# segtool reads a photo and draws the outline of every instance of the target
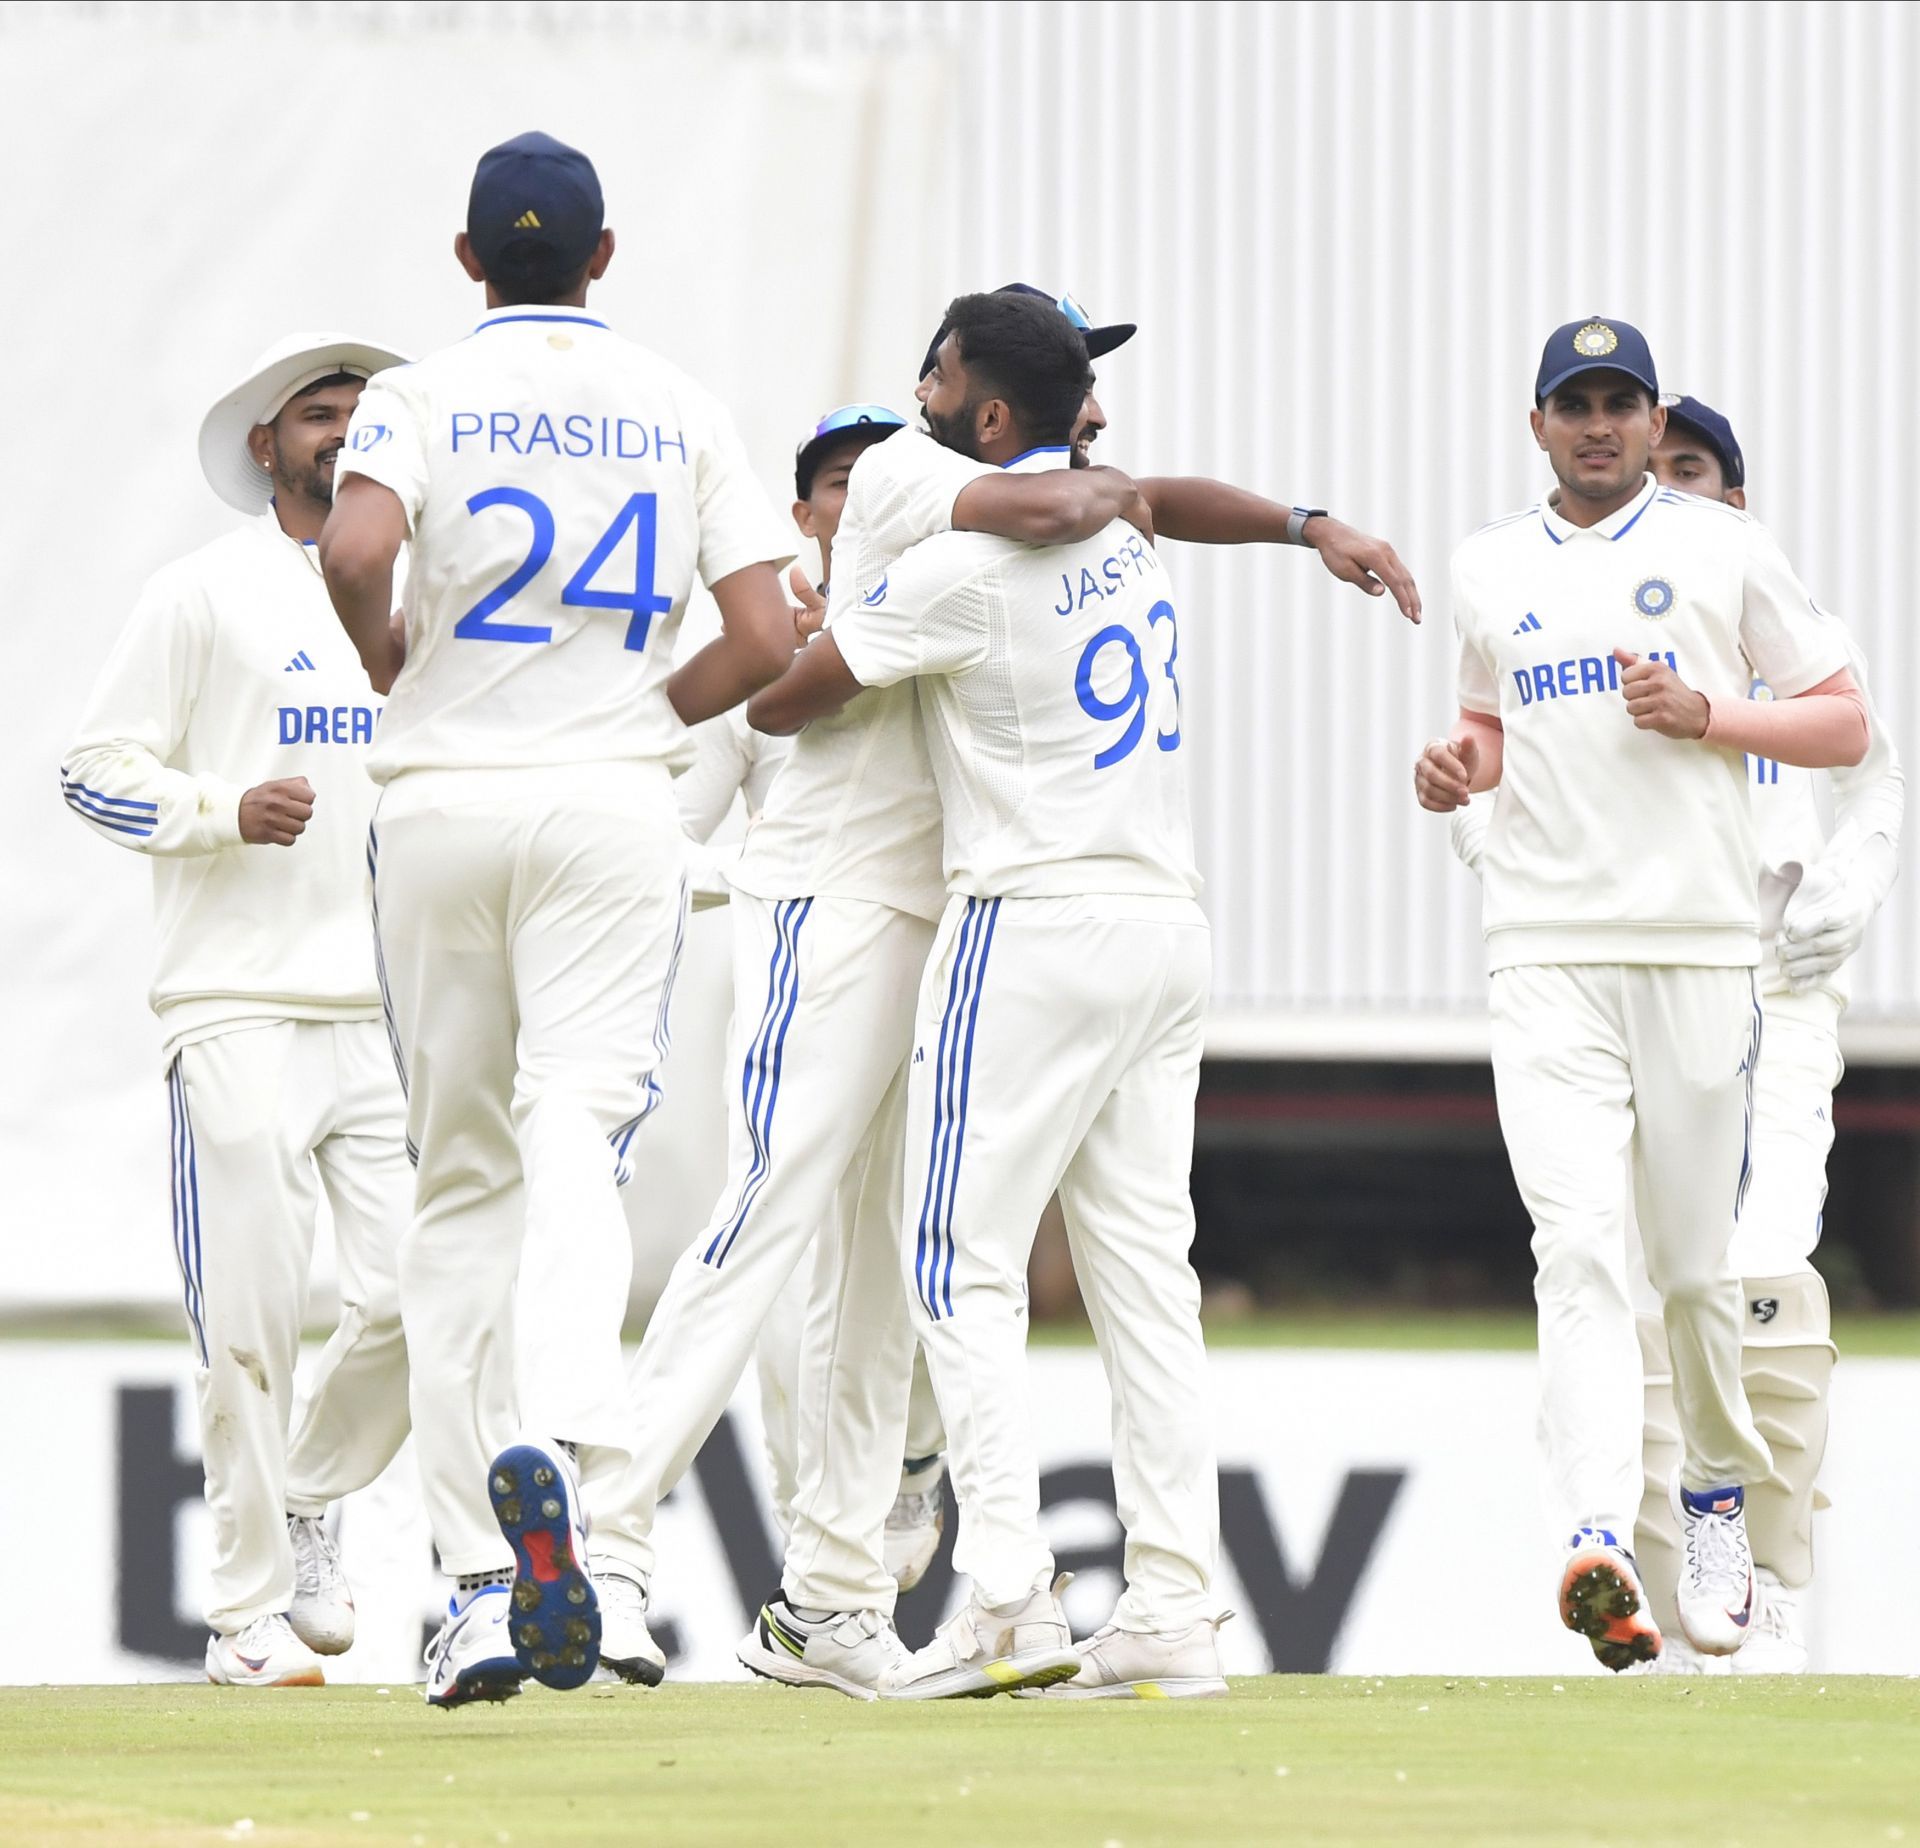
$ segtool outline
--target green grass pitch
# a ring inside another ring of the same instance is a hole
[[[533,1690],[507,1706],[432,1713],[411,1688],[245,1693],[190,1685],[0,1691],[0,1839],[10,1844],[359,1843],[544,1848],[546,1844],[1044,1844],[1083,1848],[1330,1842],[1711,1844],[1920,1843],[1920,1681],[1863,1678],[1515,1681],[1281,1678],[1240,1681],[1226,1700],[1179,1703],[966,1702],[874,1706],[758,1685],[670,1685],[657,1691],[595,1686],[569,1697]]]

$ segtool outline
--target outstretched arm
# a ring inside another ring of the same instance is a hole
[[[1391,545],[1321,513],[1305,522],[1296,541],[1289,532],[1294,509],[1223,482],[1199,477],[1144,478],[1138,485],[1151,510],[1154,525],[1161,536],[1196,544],[1302,544],[1316,551],[1330,573],[1376,597],[1390,592],[1404,616],[1417,624],[1422,608],[1417,586]]]

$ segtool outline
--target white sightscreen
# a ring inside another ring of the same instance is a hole
[[[479,148],[535,124],[580,141],[601,165],[622,250],[598,303],[727,397],[779,502],[796,427],[826,404],[861,396],[907,403],[918,356],[948,294],[1019,278],[1075,290],[1101,318],[1139,320],[1141,335],[1100,367],[1110,458],[1140,472],[1207,472],[1333,510],[1393,537],[1428,592],[1428,624],[1414,633],[1295,553],[1179,551],[1184,676],[1218,956],[1215,1050],[1408,1056],[1473,1049],[1483,1032],[1474,889],[1409,795],[1411,756],[1452,712],[1445,560],[1457,537],[1543,485],[1524,420],[1540,338],[1561,319],[1598,310],[1644,326],[1668,380],[1729,410],[1750,456],[1753,499],[1821,599],[1855,624],[1900,742],[1920,740],[1909,543],[1920,263],[1920,28],[1909,5],[1652,5],[696,4],[0,4],[0,158],[15,181],[1,315],[12,439],[0,448],[0,788],[9,851],[0,926],[6,1029],[0,1108],[9,1297],[165,1294],[164,1127],[148,1014],[147,869],[78,828],[60,806],[53,767],[91,677],[145,574],[223,527],[192,458],[200,412],[254,351],[288,328],[342,322],[422,348],[462,329],[476,302],[447,251]],[[1849,1037],[1854,1057],[1920,1049],[1920,889],[1900,885],[1862,955]]]

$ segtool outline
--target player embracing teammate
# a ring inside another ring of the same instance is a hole
[[[1741,1378],[1742,1293],[1728,1251],[1753,1172],[1753,1093],[1762,1047],[1757,849],[1742,753],[1812,769],[1859,763],[1871,730],[1844,631],[1814,605],[1769,535],[1737,509],[1662,488],[1648,466],[1666,423],[1651,352],[1636,328],[1598,317],[1556,329],[1542,352],[1531,425],[1560,485],[1545,501],[1482,528],[1454,556],[1453,601],[1460,642],[1459,724],[1417,760],[1414,785],[1422,806],[1445,813],[1497,788],[1483,862],[1496,1095],[1515,1178],[1535,1224],[1543,1432],[1556,1498],[1571,1530],[1559,1579],[1560,1617],[1614,1670],[1657,1657],[1663,1644],[1632,1549],[1642,1493],[1640,1361],[1623,1230],[1628,1187],[1670,1357],[1678,1456],[1666,1492],[1678,1543],[1675,1614],[1692,1649],[1728,1656],[1752,1634],[1756,1592],[1744,1502],[1773,1472]],[[1756,675],[1776,697],[1748,699]]]

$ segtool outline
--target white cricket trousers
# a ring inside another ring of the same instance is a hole
[[[340,1022],[280,1021],[236,1028],[182,1047],[168,1070],[173,1233],[195,1354],[198,1411],[215,1555],[208,1623],[218,1633],[235,1634],[259,1616],[287,1611],[294,1592],[294,1567],[286,1526],[288,1512],[313,1515],[374,1479],[398,1451],[408,1431],[408,1369],[397,1287],[397,1254],[411,1209],[413,1178],[403,1144],[403,1103],[386,1034],[378,1019]],[[320,1357],[306,1413],[289,1448],[293,1382],[306,1308],[319,1191],[325,1187],[337,1234],[341,1319]]]
[[[408,1133],[419,1154],[414,1218],[401,1248],[401,1302],[414,1363],[413,1420],[427,1509],[446,1573],[490,1572],[512,1563],[489,1506],[485,1475],[493,1454],[525,1431],[618,1452],[626,1449],[621,1342],[632,1250],[617,1191],[639,1125],[657,1104],[675,954],[684,919],[684,844],[665,767],[650,763],[602,763],[548,768],[408,772],[386,786],[369,839],[382,981],[408,1086]],[[529,1300],[540,1323],[516,1343],[514,1302],[524,1243],[530,1250]]]
[[[1682,1480],[1693,1489],[1762,1482],[1772,1466],[1741,1387],[1741,1294],[1728,1251],[1748,1178],[1754,1072],[1761,1053],[1761,1017],[1750,970],[1726,968],[1594,964],[1521,966],[1497,971],[1491,981],[1492,1060],[1501,1125],[1518,1188],[1534,1223],[1543,1439],[1559,1508],[1569,1528],[1589,1523],[1630,1534],[1640,1501],[1642,1412],[1639,1352],[1628,1279],[1623,1189],[1630,1185],[1651,1282],[1660,1300],[1673,1361],[1676,1408],[1683,1440]]]
[[[656,1504],[687,1470],[744,1373],[768,1313],[802,1317],[806,1292],[783,1294],[818,1232],[823,1236],[819,1262],[835,1262],[841,1240],[824,1236],[844,1188],[865,1174],[870,1150],[885,1136],[890,1094],[900,1094],[918,984],[933,933],[931,924],[883,905],[822,896],[770,901],[734,894],[735,1002],[730,1041],[729,1174],[711,1220],[674,1266],[628,1377],[636,1433],[631,1466],[604,1494],[586,1484],[594,1557],[652,1581]],[[904,1443],[911,1347],[899,1291],[897,1251],[888,1243],[866,1265],[895,1306],[901,1353],[880,1363],[897,1382],[898,1429],[874,1434],[884,1462],[882,1501],[871,1527],[872,1558],[858,1576],[871,1601],[890,1609],[894,1585],[884,1572],[881,1535]],[[803,1445],[795,1504],[796,1533],[803,1532],[816,1496],[809,1496]],[[860,1608],[836,1597],[830,1608]]]
[[[960,1513],[954,1560],[988,1606],[1016,1603],[1053,1572],[1038,1520],[1038,1471],[1026,1360],[1028,1259],[1042,1211],[1057,1187],[1077,1276],[1110,1386],[1116,1507],[1125,1530],[1125,1590],[1113,1620],[1128,1631],[1175,1631],[1216,1613],[1211,1594],[1218,1548],[1218,1492],[1210,1390],[1190,1248],[1195,1228],[1189,1192],[1195,1101],[1210,977],[1210,936],[1199,907],[1187,901],[1101,897],[952,900],[923,983],[909,1091],[903,1256],[913,1315],[947,1428],[949,1468]]]

